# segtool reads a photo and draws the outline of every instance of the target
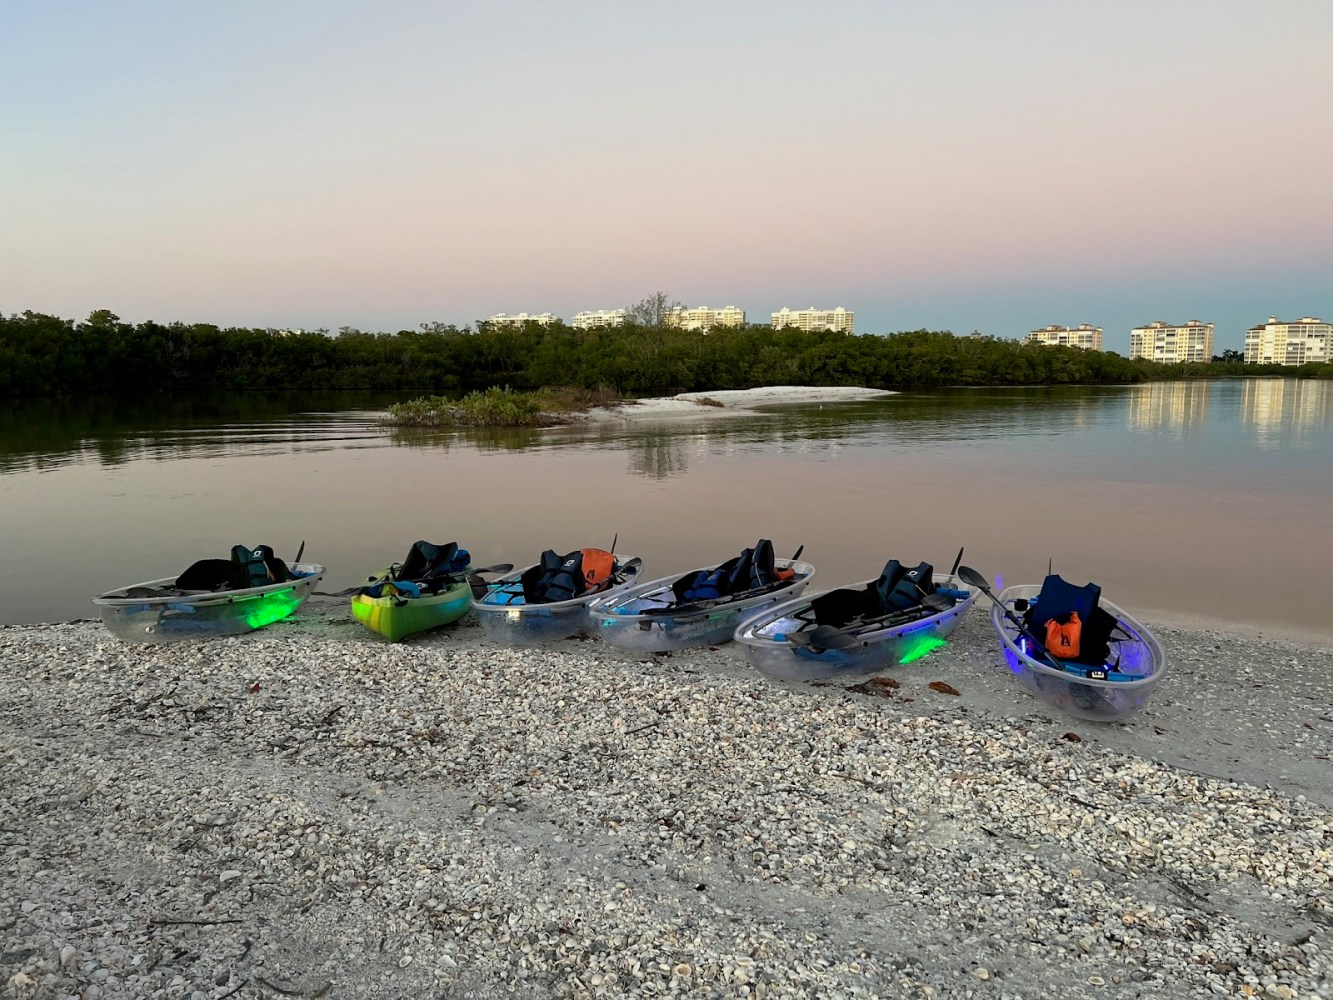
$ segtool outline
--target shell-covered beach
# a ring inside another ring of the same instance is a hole
[[[0,995],[7,997],[985,997],[1330,996],[1333,846],[1333,649],[1158,625],[1172,671],[1145,710],[1116,726],[1055,717],[999,669],[985,615],[972,614],[945,649],[885,674],[893,683],[776,684],[753,671],[735,646],[636,658],[599,642],[568,640],[530,651],[494,645],[470,621],[395,647],[359,628],[336,603],[241,638],[155,647],[123,645],[94,622],[0,629],[0,931]]]

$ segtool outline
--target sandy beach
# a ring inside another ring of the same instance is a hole
[[[974,611],[945,649],[890,673],[901,686],[774,683],[755,672],[735,645],[639,658],[597,641],[566,640],[532,651],[496,645],[472,621],[393,646],[353,623],[341,602],[329,601],[252,635],[200,644],[125,646],[94,622],[0,629],[0,925],[2,997],[998,997],[1330,996],[1333,850],[1333,648],[1160,626],[1172,670],[1145,711],[1107,727],[1054,716],[997,667],[986,616]]]
[[[592,409],[585,417],[591,422],[631,422],[745,415],[765,406],[798,403],[812,403],[827,404],[862,401],[889,397],[898,394],[894,391],[854,387],[769,386],[756,389],[682,393],[671,397],[644,398],[622,406]]]

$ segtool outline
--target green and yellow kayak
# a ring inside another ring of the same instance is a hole
[[[356,620],[392,642],[456,621],[468,611],[472,597],[471,587],[465,578],[433,594],[422,593],[418,596],[412,596],[405,589],[400,591],[386,580],[378,598],[359,592],[351,598],[351,609]]]

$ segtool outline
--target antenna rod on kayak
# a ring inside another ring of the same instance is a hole
[[[294,561],[295,562],[299,563],[303,554],[305,542],[303,539],[298,549],[298,552]]]
[[[610,550],[614,554],[616,545],[618,541],[618,531],[614,536],[612,545]]]
[[[957,574],[963,556],[964,548],[960,547],[959,553],[958,553],[950,573],[951,577]]]

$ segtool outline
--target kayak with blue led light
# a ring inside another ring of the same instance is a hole
[[[1160,643],[1145,625],[1100,595],[1100,588],[1093,584],[1077,587],[1050,573],[1041,585],[1014,585],[1000,592],[991,611],[991,624],[1000,641],[1000,660],[1028,691],[1050,705],[1076,717],[1094,721],[1117,721],[1144,705],[1165,674],[1167,661]]]

